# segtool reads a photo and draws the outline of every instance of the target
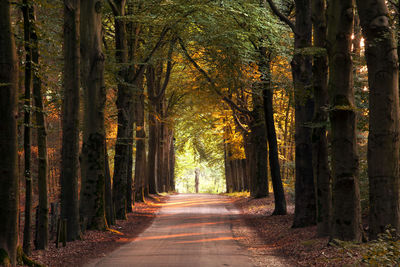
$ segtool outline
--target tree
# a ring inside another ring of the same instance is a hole
[[[337,238],[343,240],[350,240],[361,241],[362,235],[360,197],[358,177],[358,162],[356,132],[356,118],[354,98],[353,75],[351,52],[351,37],[353,29],[354,8],[353,0],[349,0],[343,1],[335,0],[329,2],[328,13],[328,41],[330,44],[328,51],[329,57],[329,82],[331,134],[332,167],[333,187],[332,195],[333,199],[332,229],[331,234],[333,238]]]
[[[64,0],[64,44],[63,48],[64,56],[63,84],[64,94],[62,105],[62,149],[61,172],[60,178],[61,184],[61,218],[67,220],[67,240],[72,241],[78,239],[81,233],[80,225],[78,187],[79,153],[79,129],[80,83],[80,36],[79,32],[80,18],[80,0]]]
[[[326,15],[326,0],[316,0],[312,2],[312,20],[314,28],[313,34],[315,52],[314,56],[313,71],[313,85],[315,101],[312,136],[313,165],[315,182],[316,206],[316,212],[317,232],[319,236],[325,236],[330,234],[332,202],[331,183],[331,177],[328,159],[328,144],[326,127],[328,123],[328,115],[327,111],[328,105],[328,63],[326,47],[327,30]]]
[[[370,201],[369,225],[372,238],[376,238],[378,233],[385,231],[385,226],[390,225],[400,231],[400,203],[399,142],[399,102],[398,79],[398,58],[396,52],[396,45],[394,41],[393,31],[390,24],[391,19],[385,0],[369,0],[367,1],[357,1],[357,7],[363,32],[366,39],[365,51],[368,69],[369,99],[369,113],[370,117],[369,124],[368,149],[368,166]]]
[[[31,17],[30,15],[32,7],[32,3],[27,0],[23,0],[22,9],[24,20],[24,35],[25,57],[24,98],[24,163],[25,193],[25,220],[24,227],[23,248],[24,254],[30,255],[31,251],[31,239],[32,235],[31,231],[32,217],[32,201],[33,193],[31,167],[31,98],[32,76],[32,54],[30,38],[31,36]]]
[[[144,111],[145,109],[145,98],[144,91],[143,82],[141,82],[138,87],[135,109],[136,109],[136,144],[135,167],[135,179],[134,181],[135,185],[134,200],[140,202],[144,201],[145,190],[146,186],[146,140],[145,121],[144,123],[145,115]]]
[[[115,55],[118,63],[120,64],[117,78],[118,82],[118,89],[116,105],[118,110],[118,126],[117,139],[115,147],[113,186],[113,199],[115,207],[116,217],[118,219],[126,219],[127,206],[131,205],[127,202],[127,198],[128,180],[133,178],[128,176],[128,167],[129,155],[128,149],[131,148],[131,144],[132,140],[129,135],[130,135],[132,124],[131,114],[133,97],[131,88],[127,84],[128,80],[127,73],[127,69],[126,65],[128,60],[128,54],[126,24],[124,16],[125,16],[125,10],[126,0],[108,0],[111,6],[113,11],[115,23],[115,41],[116,51]]]
[[[274,215],[286,215],[287,211],[286,206],[286,201],[281,177],[279,159],[277,139],[274,120],[273,97],[273,91],[271,78],[271,54],[267,52],[266,48],[262,47],[260,50],[260,57],[261,55],[259,66],[261,73],[261,79],[264,87],[263,90],[263,102],[265,117],[265,122],[267,131],[267,135],[269,152],[269,160],[271,171],[271,177],[273,188],[275,203]]]
[[[314,112],[314,99],[312,93],[312,66],[311,57],[303,51],[311,46],[312,25],[311,18],[311,0],[295,0],[296,13],[295,18],[295,25],[285,15],[281,13],[272,0],[268,0],[269,5],[274,13],[294,31],[294,43],[295,53],[291,62],[293,81],[295,93],[295,174],[296,179],[295,186],[295,213],[293,227],[303,227],[316,224],[316,212],[314,180],[312,153],[311,124]]]
[[[48,215],[49,211],[48,204],[48,167],[47,144],[47,133],[45,117],[45,112],[43,103],[42,86],[42,82],[39,71],[40,64],[39,59],[39,42],[37,32],[35,8],[31,6],[29,14],[32,25],[30,29],[31,31],[30,35],[33,69],[33,91],[34,105],[35,107],[34,112],[36,120],[38,152],[38,190],[39,194],[38,217],[38,229],[36,229],[37,235],[35,242],[37,249],[47,249],[49,236],[48,229]]]
[[[0,101],[0,151],[4,154],[0,161],[0,199],[2,203],[0,206],[0,236],[0,265],[7,266],[12,265],[16,265],[16,251],[18,240],[18,218],[19,202],[18,200],[19,186],[17,167],[17,139],[16,116],[17,93],[18,79],[18,69],[16,52],[14,40],[14,36],[11,29],[11,24],[10,7],[11,1],[0,1]]]
[[[82,181],[80,203],[80,217],[84,222],[85,228],[92,229],[103,229],[107,226],[105,218],[105,159],[105,140],[104,117],[104,109],[106,93],[104,82],[104,63],[105,57],[102,51],[102,24],[101,19],[102,1],[98,0],[81,1],[80,26],[81,68],[82,86],[84,94],[83,142],[82,147],[81,163]]]

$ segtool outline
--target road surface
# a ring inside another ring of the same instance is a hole
[[[231,230],[233,220],[238,220],[239,213],[227,197],[215,195],[199,194],[180,194],[171,196],[167,203],[163,205],[151,226],[132,242],[121,247],[110,254],[87,265],[87,267],[135,266],[152,267],[186,267],[229,266],[245,267],[254,266],[247,251],[239,246],[237,240],[241,237],[234,237]]]

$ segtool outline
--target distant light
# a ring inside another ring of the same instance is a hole
[[[368,91],[368,87],[366,86],[364,86],[362,90],[362,91],[367,92]]]
[[[365,39],[363,38],[361,38],[360,45],[361,48],[364,48],[365,46]]]

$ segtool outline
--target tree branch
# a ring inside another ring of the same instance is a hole
[[[197,63],[190,55],[187,50],[184,44],[182,39],[178,37],[179,42],[182,49],[186,57],[192,64],[206,79],[211,85],[214,91],[233,109],[235,109],[244,114],[249,114],[252,113],[248,110],[240,107],[229,98],[219,91],[213,80],[204,69],[201,68]]]
[[[267,0],[271,9],[276,16],[278,16],[278,17],[281,21],[285,23],[290,27],[294,34],[299,36],[300,35],[297,31],[295,26],[291,20],[288,17],[281,13],[273,1],[274,0]]]

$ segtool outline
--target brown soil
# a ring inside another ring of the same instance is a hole
[[[356,248],[350,250],[340,245],[329,245],[329,238],[318,238],[316,235],[316,226],[310,227],[293,229],[291,227],[293,219],[294,208],[293,204],[288,204],[288,215],[280,216],[271,216],[273,209],[273,196],[266,198],[257,199],[240,197],[236,198],[235,205],[240,209],[243,218],[242,223],[238,222],[234,224],[233,230],[236,236],[246,237],[240,241],[253,254],[256,266],[350,266],[357,265],[360,259],[360,255]]]
[[[147,198],[145,203],[136,203],[133,209],[133,213],[128,213],[128,220],[118,220],[116,225],[111,226],[109,230],[103,231],[86,231],[81,240],[67,243],[66,247],[62,247],[62,243],[58,249],[55,247],[55,243],[51,242],[47,250],[34,250],[30,258],[40,263],[50,267],[65,266],[82,266],[93,259],[100,258],[126,243],[131,241],[146,229],[152,222],[158,210],[168,197],[153,197]]]

